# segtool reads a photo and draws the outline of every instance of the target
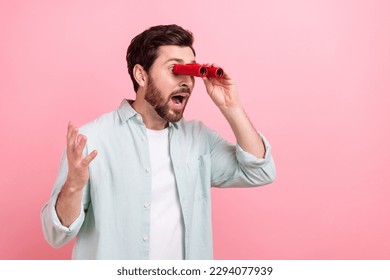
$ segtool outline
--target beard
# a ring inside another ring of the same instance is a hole
[[[178,90],[173,92],[165,100],[162,93],[155,85],[154,81],[151,77],[148,81],[145,96],[145,100],[154,108],[156,112],[160,117],[168,122],[175,122],[179,121],[182,117],[185,109],[186,103],[183,109],[179,110],[170,105],[171,101],[171,96],[175,94],[186,92],[186,93],[190,93],[189,88],[182,88]]]

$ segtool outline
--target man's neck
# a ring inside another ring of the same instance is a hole
[[[153,130],[161,130],[165,129],[168,125],[168,122],[160,117],[151,105],[138,93],[135,100],[131,105],[135,111],[141,115],[146,128]]]

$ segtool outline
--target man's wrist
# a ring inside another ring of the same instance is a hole
[[[232,106],[226,106],[219,108],[222,113],[228,121],[232,119],[236,119],[246,115],[244,108],[240,105],[242,104],[236,104]]]
[[[82,192],[84,185],[82,185],[79,183],[77,183],[69,179],[67,179],[63,187],[61,192],[65,195],[71,195],[69,196],[75,195],[81,192]]]

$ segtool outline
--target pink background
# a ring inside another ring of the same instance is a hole
[[[194,32],[198,62],[214,62],[224,67],[236,80],[242,101],[255,126],[266,135],[272,145],[278,173],[275,183],[265,188],[213,190],[214,251],[216,259],[390,259],[390,150],[388,146],[390,135],[390,30],[390,1],[329,0],[265,1],[91,1],[2,1],[0,8],[0,118],[1,124],[0,173],[0,259],[69,259],[72,245],[57,249],[51,248],[43,239],[39,215],[41,208],[49,197],[65,142],[66,125],[69,119],[79,126],[108,111],[114,110],[123,97],[134,98],[132,85],[126,69],[125,53],[131,38],[151,25],[176,23]],[[197,85],[186,113],[186,119],[199,118],[233,142],[233,136],[223,118],[206,95],[201,81],[197,79]]]

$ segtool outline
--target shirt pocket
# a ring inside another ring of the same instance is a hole
[[[209,154],[204,154],[206,155],[201,155],[187,163],[187,174],[190,176],[187,176],[187,182],[188,186],[192,193],[195,200],[199,200],[210,199],[211,175],[211,159]]]

